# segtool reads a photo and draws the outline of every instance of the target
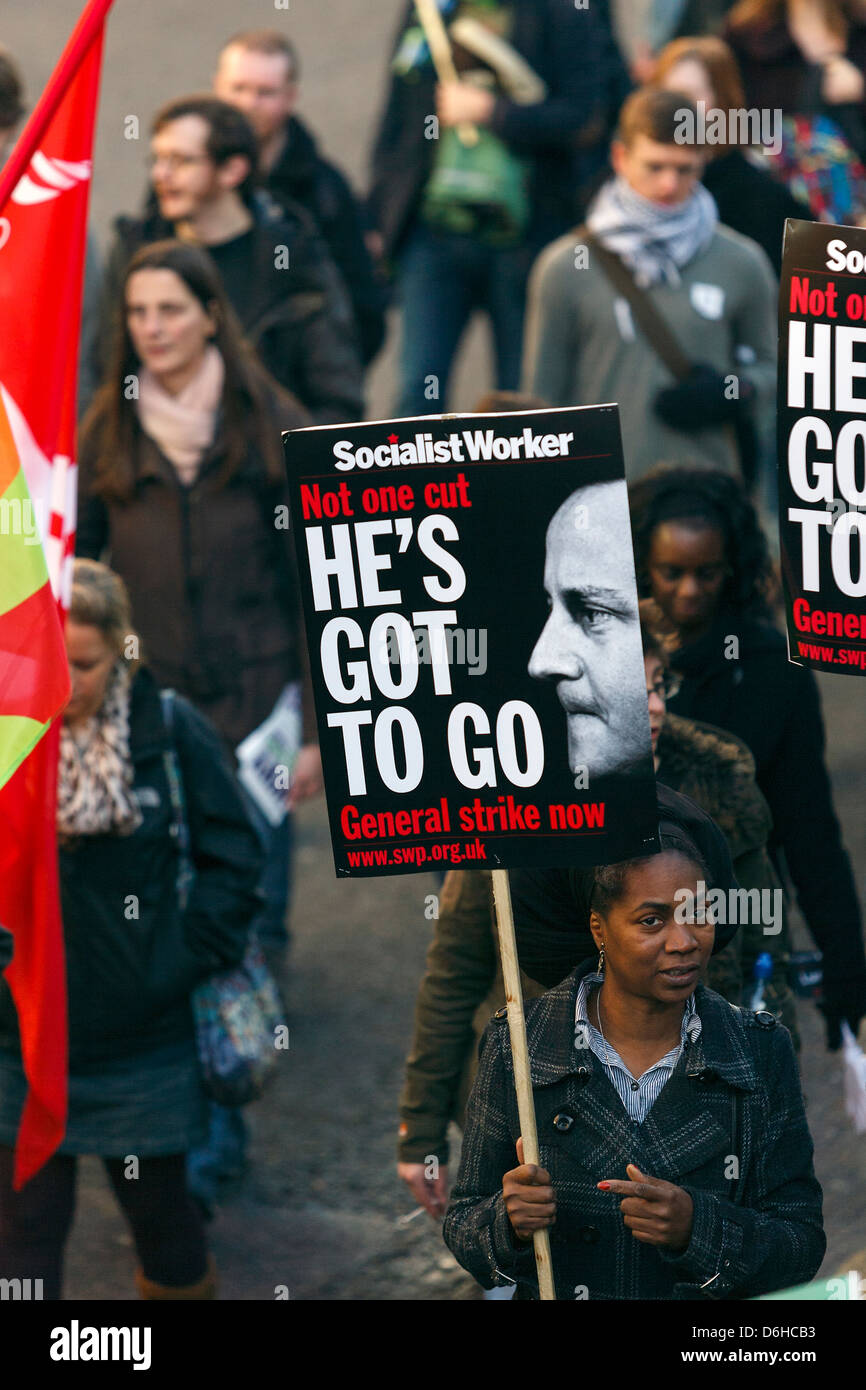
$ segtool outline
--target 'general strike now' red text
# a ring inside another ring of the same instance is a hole
[[[441,797],[437,805],[388,811],[361,813],[355,804],[347,804],[340,811],[340,824],[346,841],[362,839],[394,840],[406,837],[438,836],[452,832],[452,814],[447,798]],[[456,815],[460,831],[515,834],[542,830],[542,808],[532,803],[519,803],[510,795],[501,795],[495,804],[486,804],[476,797],[472,802],[457,808]],[[547,805],[545,831],[600,830],[604,828],[605,802],[554,804]]]

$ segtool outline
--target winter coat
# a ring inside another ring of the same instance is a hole
[[[698,985],[695,1000],[703,1031],[686,1049],[642,1124],[632,1121],[600,1062],[589,1049],[574,1049],[575,1011],[579,980],[594,967],[587,961],[554,989],[528,1005],[526,1023],[541,1165],[549,1172],[557,1198],[557,1219],[550,1231],[552,1266],[558,1299],[613,1300],[742,1299],[807,1282],[818,1271],[825,1249],[821,1190],[813,1171],[812,1150],[790,1037],[771,1016],[736,1009],[712,991]],[[444,1225],[444,1239],[458,1260],[485,1288],[518,1280],[518,1297],[537,1297],[533,1248],[514,1243],[502,1193],[502,1176],[517,1166],[516,1143],[520,1133],[508,1030],[504,1014],[490,1024],[468,1110],[460,1167]],[[616,1195],[597,1190],[602,1179],[624,1179],[630,1161],[647,1174],[682,1186],[693,1199],[694,1217],[689,1245],[680,1255],[637,1241],[625,1225]],[[730,1156],[740,1159],[733,1176]]]
[[[272,377],[302,402],[317,424],[360,419],[363,414],[362,370],[348,298],[337,271],[308,215],[301,207],[280,207],[264,192],[256,193],[250,208],[254,220],[248,252],[241,268],[223,276],[224,289],[248,339]],[[129,260],[141,246],[176,235],[174,228],[153,205],[142,218],[120,217],[114,222],[115,238],[108,263],[103,291],[100,347],[104,369],[120,301],[123,276]],[[287,264],[278,257],[279,248],[286,248]]]
[[[440,893],[437,918],[416,1003],[414,1029],[399,1106],[400,1122],[398,1156],[402,1162],[420,1162],[435,1154],[443,1166],[449,1159],[448,1125],[452,1119],[462,1125],[465,1107],[477,1065],[479,1042],[492,1013],[504,1003],[505,998],[498,944],[491,874],[487,871],[449,870]],[[544,988],[522,973],[523,998],[536,998]]]
[[[833,806],[831,785],[824,763],[825,737],[818,686],[812,673],[788,662],[785,639],[771,623],[724,613],[705,636],[674,653],[672,663],[683,678],[680,691],[669,703],[674,713],[701,720],[733,733],[747,745],[755,759],[757,782],[769,806],[773,822],[769,846],[772,855],[787,866],[806,924],[824,956],[825,980],[841,981],[866,975],[857,890]]]
[[[658,780],[687,795],[710,813],[727,839],[738,884],[742,889],[774,893],[782,888],[767,847],[773,824],[769,808],[756,782],[754,758],[744,742],[720,728],[668,713],[662,726],[657,747],[659,761]],[[752,981],[754,963],[763,952],[769,952],[775,968],[764,992],[766,1006],[788,1028],[799,1047],[794,1001],[786,977],[789,942],[788,929],[784,915],[779,932],[764,933],[765,924],[751,913],[730,944],[712,958],[708,978],[710,986],[734,1004],[741,1002],[742,990]]]
[[[558,0],[516,0],[509,6],[515,19],[509,41],[547,85],[548,95],[541,103],[521,105],[499,95],[489,128],[516,154],[531,161],[530,201],[534,218],[526,239],[538,248],[578,219],[583,207],[579,190],[605,160],[608,138],[620,104],[629,89],[629,80],[612,35],[606,2],[599,0],[579,9]],[[389,72],[389,89],[372,155],[372,181],[369,202],[370,219],[383,237],[386,257],[394,258],[411,228],[433,163],[437,142],[425,137],[426,118],[436,110],[434,73],[431,66],[406,78]],[[398,29],[395,50],[408,26],[415,21],[414,5],[408,4]]]
[[[776,274],[780,275],[785,222],[787,218],[811,220],[812,214],[807,204],[801,202],[768,173],[752,164],[740,150],[732,149],[719,157],[709,160],[704,172],[703,183],[716,202],[721,222],[760,245],[772,264]]]
[[[451,1118],[462,1124],[466,1100],[477,1063],[478,1043],[491,1014],[505,1002],[490,873],[452,870],[446,876],[416,1004],[414,1031],[400,1103],[399,1159],[405,1162],[422,1162],[431,1153],[447,1164],[449,1152],[447,1129]],[[771,821],[766,802],[755,784],[753,758],[743,743],[717,729],[668,715],[659,738],[659,780],[691,797],[714,818],[728,840],[738,884],[744,888],[774,888],[779,883],[765,849]],[[709,983],[737,1003],[742,991],[742,931],[711,960]],[[532,874],[512,874],[512,891],[520,949],[520,925],[530,911],[544,912],[544,903],[528,902],[521,889],[532,881]],[[756,926],[745,953],[747,973],[760,950],[776,950],[781,937],[763,937]],[[594,950],[589,927],[575,934],[575,959]],[[792,1006],[781,988],[767,1005],[792,1019]],[[535,998],[544,988],[524,972],[522,979],[525,998]]]
[[[626,475],[633,482],[661,460],[688,465],[701,464],[737,474],[741,464],[734,422],[704,424],[696,429],[679,429],[661,419],[654,409],[659,393],[673,384],[672,372],[627,311],[623,313],[621,296],[596,258],[575,272],[575,250],[583,234],[573,231],[555,240],[536,260],[529,283],[524,360],[524,388],[556,407],[619,402]],[[707,365],[722,376],[742,374],[754,388],[753,400],[740,402],[760,438],[768,437],[776,403],[778,285],[767,257],[756,244],[720,224],[709,242],[681,268],[678,284],[654,283],[645,293],[690,362]]]
[[[369,363],[382,345],[385,336],[384,291],[377,277],[364,241],[361,208],[347,180],[339,169],[323,157],[311,132],[297,116],[287,122],[287,141],[276,162],[263,178],[267,190],[281,206],[301,205],[313,220],[322,235],[351,300],[363,363]]]
[[[303,635],[293,545],[288,529],[276,527],[277,507],[288,508],[288,487],[265,481],[264,465],[252,441],[244,465],[228,483],[219,486],[218,477],[226,449],[220,428],[192,486],[183,487],[173,466],[136,421],[133,495],[128,503],[106,502],[93,491],[100,423],[97,418],[83,439],[80,452],[77,554],[92,559],[106,558],[128,586],[135,628],[141,636],[147,661],[160,685],[175,688],[203,710],[232,749],[265,719],[286,684],[304,674]],[[304,423],[299,411],[272,393],[269,407],[275,431]]]
[[[195,880],[183,915],[177,906],[177,852],[164,755],[170,741],[163,722],[158,686],[149,671],[141,667],[132,681],[130,705],[130,751],[133,767],[133,790],[143,818],[138,830],[127,836],[112,834],[78,837],[59,848],[59,869],[67,980],[70,1072],[122,1058],[132,1058],[192,1036],[191,990],[209,975],[237,964],[244,954],[249,925],[260,903],[256,889],[262,858],[258,837],[248,821],[235,780],[213,729],[184,699],[176,698],[173,740],[183,780]],[[7,984],[0,982],[0,1049],[18,1048],[17,1019]]]

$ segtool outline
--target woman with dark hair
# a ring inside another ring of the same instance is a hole
[[[231,751],[269,716],[285,687],[305,675],[304,644],[281,445],[281,430],[308,423],[302,408],[271,380],[245,343],[210,256],[200,246],[165,240],[140,249],[125,268],[110,369],[85,419],[80,448],[78,554],[109,560],[129,590],[134,619],[158,683],[182,693],[208,716]],[[250,810],[265,845],[264,906],[255,928],[264,945],[284,946],[290,870],[290,817],[274,829],[250,799]],[[311,697],[305,680],[304,731],[289,795],[292,806],[320,790],[321,774]],[[238,1134],[225,1146],[234,1153],[225,1175],[241,1164]]]
[[[154,675],[130,656],[136,649],[128,597],[119,578],[100,563],[75,561],[66,638],[72,688],[60,733],[57,821],[69,1036],[68,1121],[60,1148],[19,1192],[13,1190],[14,1147],[26,1089],[14,1003],[6,981],[0,981],[0,1278],[39,1279],[45,1299],[60,1299],[64,1249],[74,1217],[77,1156],[99,1155],[133,1236],[138,1262],[136,1282],[140,1296],[151,1301],[214,1299],[216,1274],[207,1252],[201,1214],[186,1185],[185,1154],[207,1133],[207,1103],[198,1061],[189,996],[209,975],[240,963],[257,906],[256,881],[262,860],[259,845],[215,731],[181,696],[175,698],[169,726]],[[169,767],[182,781],[194,877],[184,909],[178,900],[178,859]]]
[[[527,1006],[526,1028],[539,1141],[540,1165],[524,1164],[505,1009],[490,1024],[469,1106],[460,1168],[444,1226],[445,1239],[458,1261],[486,1287],[517,1281],[517,1298],[536,1297],[532,1235],[551,1228],[551,1261],[558,1299],[744,1299],[807,1281],[818,1270],[825,1248],[818,1181],[790,1037],[770,1014],[737,1009],[698,982],[710,955],[729,938],[731,928],[716,927],[711,913],[692,910],[703,884],[724,894],[737,887],[725,841],[715,824],[687,797],[659,788],[660,854],[574,874],[572,952],[588,929],[599,958],[583,960],[558,986]]]
[[[78,554],[96,559],[105,553],[129,590],[135,622],[147,649],[150,667],[161,684],[173,687],[203,709],[232,750],[268,716],[285,685],[302,675],[303,641],[280,431],[308,423],[302,408],[270,379],[244,342],[210,257],[199,247],[167,241],[141,249],[126,268],[111,366],[83,424],[79,466]],[[319,789],[320,776],[311,705],[305,706],[307,741],[299,756],[294,789],[295,802]]]
[[[779,275],[785,223],[786,218],[810,219],[812,215],[808,205],[798,200],[776,179],[748,159],[743,149],[736,146],[736,134],[728,142],[705,146],[708,157],[702,178],[703,183],[715,200],[721,222],[757,242],[765,251]],[[720,38],[708,36],[678,38],[666,45],[658,55],[651,83],[670,91],[681,92],[693,102],[703,102],[705,111],[722,110],[727,121],[729,112],[745,109],[745,98],[736,60],[730,47]]]
[[[808,928],[824,956],[824,1007],[830,1049],[841,1046],[840,1023],[845,1018],[854,1030],[866,1012],[866,967],[857,890],[835,812],[824,757],[825,736],[818,688],[812,672],[788,663],[786,641],[771,620],[769,602],[773,581],[768,549],[755,512],[736,479],[716,471],[658,467],[631,488],[630,501],[639,593],[654,598],[677,635],[671,663],[681,679],[680,691],[670,704],[674,713],[710,723],[741,738],[755,758],[757,781],[770,807],[774,823],[768,847],[779,866],[787,868]]]

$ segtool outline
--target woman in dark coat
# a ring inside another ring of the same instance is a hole
[[[490,873],[452,870],[446,876],[416,1004],[415,1025],[399,1110],[398,1174],[433,1216],[442,1215],[448,1185],[448,1122],[463,1123],[466,1099],[477,1066],[478,1042],[491,1015],[504,1001]],[[665,703],[670,685],[665,640],[654,603],[641,602],[641,628],[655,771],[660,782],[693,798],[716,822],[725,835],[740,888],[772,893],[779,885],[765,846],[772,819],[756,783],[752,755],[739,740],[707,725],[666,714]],[[519,941],[524,999],[560,982],[577,960],[593,950],[588,925],[576,946],[570,872],[566,870],[512,870],[511,889]],[[743,922],[743,928],[709,963],[708,984],[732,1003],[743,1003],[743,978],[750,979],[752,962],[760,951],[771,949],[778,965],[766,1005],[794,1033],[793,999],[783,980],[784,932],[765,935],[758,920]],[[565,923],[561,941],[549,935],[551,916]],[[439,1159],[437,1176],[430,1177],[429,1154]]]
[[[559,986],[527,1006],[527,1036],[538,1130],[540,1166],[524,1164],[505,1011],[490,1024],[469,1106],[460,1168],[444,1227],[445,1240],[460,1263],[485,1286],[517,1281],[519,1298],[537,1297],[532,1235],[550,1227],[552,1268],[559,1300],[747,1298],[805,1282],[817,1272],[825,1249],[820,1194],[790,1036],[770,1014],[739,1011],[697,981],[714,947],[715,928],[709,914],[679,911],[685,889],[698,897],[700,882],[726,892],[735,886],[729,854],[718,828],[694,803],[662,787],[659,796],[661,854],[576,875],[575,927],[590,927],[600,958],[583,962]]]
[[[785,639],[772,622],[767,597],[772,579],[766,542],[755,512],[735,478],[711,470],[661,467],[644,476],[629,492],[639,592],[654,598],[677,634],[678,644],[671,663],[681,678],[680,692],[669,704],[673,712],[732,732],[746,744],[755,758],[757,781],[774,818],[769,848],[778,866],[788,868],[807,927],[824,956],[824,1007],[831,1049],[841,1046],[840,1023],[844,1017],[855,1032],[866,1011],[866,965],[857,890],[833,805],[832,791],[824,762],[825,737],[818,687],[812,672],[789,663]]]
[[[285,685],[302,674],[302,635],[280,431],[308,423],[302,408],[269,378],[243,341],[212,261],[202,248],[166,240],[139,250],[126,269],[112,364],[83,424],[79,466],[78,555],[107,559],[126,584],[150,666],[159,683],[176,689],[202,709],[232,749],[267,717]]]
[[[185,1154],[206,1133],[207,1107],[197,1059],[190,999],[194,986],[241,961],[254,911],[262,855],[216,733],[184,699],[176,697],[171,733],[164,722],[158,685],[145,667],[130,675],[135,641],[124,586],[104,565],[78,560],[75,569],[66,639],[73,685],[61,735],[57,814],[61,900],[67,975],[69,1050],[68,1129],[59,1150],[19,1193],[12,1190],[14,1144],[26,1086],[20,1055],[16,1015],[7,985],[0,985],[0,1277],[42,1279],[44,1298],[60,1298],[63,1252],[74,1212],[77,1155],[102,1156],[113,1189],[130,1225],[139,1260],[137,1287],[145,1299],[214,1298],[214,1271],[206,1252],[201,1216],[186,1187]],[[177,896],[178,861],[166,757],[172,747],[183,785],[195,879],[183,914]]]

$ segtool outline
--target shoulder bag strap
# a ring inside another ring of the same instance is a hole
[[[171,689],[160,689],[160,697],[164,724],[169,737],[169,746],[163,751],[163,761],[168,783],[172,815],[171,832],[176,842],[178,854],[177,895],[181,911],[185,910],[189,897],[194,874],[182,776],[174,739],[175,692]]]
[[[683,351],[657,307],[648,294],[637,285],[630,271],[619,257],[607,250],[585,225],[578,229],[578,234],[589,247],[614,289],[628,301],[635,319],[652,348],[677,380],[685,379],[694,365]]]

